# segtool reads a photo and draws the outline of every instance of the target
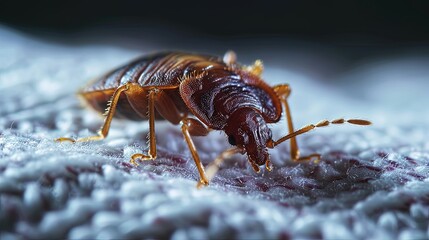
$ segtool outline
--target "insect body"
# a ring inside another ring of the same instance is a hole
[[[94,108],[102,113],[107,105],[105,122],[97,135],[78,139],[58,138],[57,141],[68,141],[77,142],[99,140],[103,139],[107,136],[113,116],[133,120],[148,119],[149,125],[149,151],[145,154],[136,154],[132,156],[131,162],[137,165],[137,160],[152,160],[156,158],[155,119],[164,119],[174,124],[181,124],[181,129],[199,172],[200,178],[199,185],[207,185],[219,165],[223,160],[236,153],[247,154],[248,160],[255,171],[259,172],[261,164],[265,166],[269,171],[272,167],[269,158],[268,149],[290,139],[291,159],[297,161],[320,157],[317,153],[306,157],[300,157],[295,137],[318,127],[347,122],[360,125],[369,125],[369,121],[354,119],[349,120],[339,119],[332,121],[322,121],[317,124],[311,124],[294,132],[290,111],[287,100],[291,90],[288,84],[284,84],[271,87],[261,79],[263,68],[262,62],[258,60],[251,66],[243,66],[237,63],[235,53],[227,52],[222,60],[218,57],[174,52],[164,52],[143,57],[108,73],[85,87],[79,94]],[[205,171],[192,140],[191,136],[205,136],[212,130],[220,130],[226,133],[229,143],[234,147],[223,152],[208,169],[208,175]],[[283,111],[286,116],[289,134],[276,141],[272,139],[272,133],[267,124],[279,122]]]

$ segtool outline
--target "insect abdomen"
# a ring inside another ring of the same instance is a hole
[[[143,88],[150,86],[158,87],[163,86],[178,86],[183,77],[208,65],[212,64],[220,64],[212,57],[188,54],[166,52],[147,56],[138,59],[128,64],[118,68],[106,74],[83,89],[80,94],[94,109],[100,112],[104,112],[108,102],[114,91],[119,87],[128,83],[134,83],[139,85]],[[118,106],[115,116],[122,118],[127,118],[132,120],[147,119],[146,113],[147,111],[147,104],[146,93],[139,97],[139,109],[135,109],[126,94],[122,94],[118,102]],[[177,89],[173,90],[165,90],[166,95],[174,102],[178,110],[184,113],[189,112]],[[155,118],[162,119],[162,117],[157,113]],[[132,101],[136,101],[134,95]]]
[[[127,64],[107,73],[102,76],[89,84],[82,90],[83,93],[88,92],[104,90],[111,89],[115,89],[122,85],[128,83],[133,82],[137,83],[139,79],[142,75],[149,75],[153,76],[156,72],[158,67],[162,64],[163,60],[167,58],[170,53],[161,53],[157,54],[151,55],[137,59],[131,63]]]

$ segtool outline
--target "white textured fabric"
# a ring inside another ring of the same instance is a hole
[[[137,168],[128,163],[132,154],[142,152],[146,147],[147,126],[145,122],[114,121],[108,138],[99,142],[70,144],[53,142],[54,138],[62,136],[82,137],[94,134],[103,121],[100,116],[81,106],[74,93],[90,79],[141,54],[120,48],[89,46],[73,47],[45,43],[29,39],[4,29],[0,30],[0,239],[27,238],[118,239],[161,238],[185,239],[228,238],[251,239],[269,238],[278,239],[298,238],[353,239],[417,239],[428,238],[429,207],[429,123],[428,97],[429,81],[428,58],[408,56],[370,62],[352,71],[337,75],[337,83],[323,83],[302,73],[266,66],[264,77],[271,85],[285,79],[291,84],[293,91],[290,102],[296,127],[328,118],[365,118],[374,122],[374,126],[364,127],[345,125],[316,130],[297,138],[303,155],[315,152],[323,154],[320,164],[290,162],[288,142],[270,151],[274,167],[272,172],[254,173],[244,157],[237,156],[226,162],[208,187],[200,190],[195,189],[198,173],[178,127],[162,122],[156,123],[159,156],[157,160],[143,163]],[[196,145],[205,166],[229,145],[224,133],[213,132],[207,137],[194,138]],[[276,137],[286,134],[286,124],[283,120],[273,127]]]

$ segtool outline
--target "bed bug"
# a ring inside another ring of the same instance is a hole
[[[291,92],[289,84],[271,86],[262,80],[263,64],[259,59],[251,67],[237,64],[235,52],[229,51],[222,57],[176,52],[163,52],[141,57],[102,76],[89,84],[80,91],[79,95],[96,110],[105,113],[105,120],[97,135],[76,139],[62,137],[55,140],[59,141],[84,142],[104,139],[108,134],[111,122],[114,116],[133,120],[149,120],[149,144],[147,153],[138,153],[131,156],[131,163],[138,165],[138,161],[156,159],[157,155],[155,131],[155,120],[164,119],[174,124],[180,124],[183,135],[197,167],[200,178],[198,186],[207,185],[222,161],[237,153],[245,154],[254,171],[259,172],[262,165],[268,170],[272,170],[268,150],[285,141],[290,139],[290,158],[295,161],[302,161],[321,158],[318,154],[300,157],[296,136],[317,128],[333,124],[349,123],[359,125],[369,125],[369,121],[359,119],[324,121],[306,126],[296,131],[293,126],[291,113],[287,100]],[[220,154],[205,171],[191,136],[205,136],[212,130],[224,131],[229,142],[233,147]],[[272,140],[272,132],[268,124],[279,122],[283,113],[286,118],[289,134],[277,140]]]

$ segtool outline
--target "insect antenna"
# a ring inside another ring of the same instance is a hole
[[[300,135],[315,129],[315,128],[319,128],[328,126],[331,124],[342,124],[347,123],[355,125],[360,125],[364,126],[367,125],[371,125],[371,122],[367,120],[359,119],[350,119],[346,120],[342,118],[341,118],[330,121],[327,120],[323,120],[315,124],[310,124],[301,128],[296,131],[284,136],[276,141],[271,141],[267,143],[267,147],[272,148],[273,148],[281,143],[298,135]]]

